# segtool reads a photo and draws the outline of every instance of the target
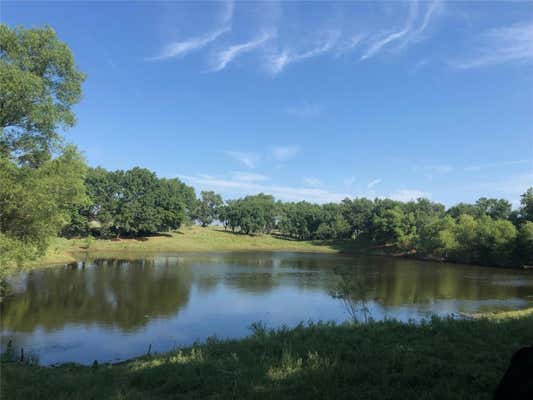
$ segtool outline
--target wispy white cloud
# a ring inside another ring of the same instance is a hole
[[[450,62],[451,65],[460,69],[466,69],[482,67],[499,64],[512,62],[529,64],[533,62],[533,23],[528,22],[526,23],[519,23],[506,27],[493,29],[481,35],[479,39],[478,51],[476,55],[460,60]]]
[[[506,166],[517,165],[528,164],[533,165],[533,160],[529,160],[523,159],[525,160],[515,160],[498,162],[473,165],[466,166],[464,169],[466,171],[478,171],[489,168],[501,167]]]
[[[224,151],[225,154],[231,157],[249,168],[255,168],[256,164],[259,160],[261,157],[259,154],[251,152],[229,151]]]
[[[361,57],[360,60],[364,60],[372,57],[378,53],[381,49],[389,43],[401,38],[407,34],[408,30],[406,29],[397,32],[388,34],[381,39],[373,43]]]
[[[442,8],[442,0],[433,0],[435,1],[429,2],[425,13],[416,26],[416,22],[418,15],[418,1],[409,1],[409,12],[404,27],[400,30],[392,31],[379,35],[371,42],[367,49],[360,58],[360,60],[366,60],[376,55],[384,49],[394,43],[398,45],[397,49],[405,48],[410,43],[420,41],[431,20],[437,13]]]
[[[275,75],[283,71],[284,68],[290,64],[322,55],[333,49],[340,36],[340,31],[333,30],[331,31],[325,32],[325,38],[321,39],[314,47],[306,51],[300,51],[292,49],[285,49],[279,53],[271,54],[267,59],[266,67],[269,72]]]
[[[271,152],[273,157],[278,161],[286,161],[294,157],[298,154],[300,150],[299,146],[276,146],[271,148]]]
[[[171,43],[165,46],[159,55],[152,57],[146,60],[153,61],[158,61],[178,57],[182,57],[191,52],[202,48],[214,41],[219,37],[230,30],[227,26],[221,29],[211,32],[202,36],[191,38],[181,41]]]
[[[269,180],[270,178],[264,175],[260,174],[245,172],[236,171],[231,173],[231,176],[233,180],[241,181],[246,182],[261,182]],[[214,177],[210,177],[211,179],[215,179]]]
[[[314,177],[305,177],[304,176],[303,181],[306,186],[317,187],[322,186],[323,182],[319,179]]]
[[[418,26],[410,36],[410,40],[418,40],[428,26],[433,16],[441,10],[443,6],[443,0],[434,0],[428,3],[428,7],[425,14],[423,18],[422,24]]]
[[[377,185],[382,182],[382,179],[378,179],[380,178],[376,179],[375,179],[369,182],[367,185],[368,188],[371,188]]]
[[[159,61],[177,57],[182,57],[194,51],[202,49],[214,41],[227,32],[231,31],[234,9],[234,0],[229,0],[227,1],[221,2],[220,23],[221,28],[216,29],[202,35],[188,38],[184,40],[171,42],[165,46],[157,56],[147,58],[146,61]]]
[[[285,111],[287,114],[303,118],[313,117],[318,115],[323,112],[324,107],[319,104],[306,102],[302,104],[289,107],[286,108]]]
[[[415,200],[419,198],[430,198],[431,194],[429,193],[414,189],[401,189],[392,193],[389,197],[394,200],[406,202],[407,201]]]
[[[355,48],[362,44],[366,34],[359,33],[346,38],[342,38],[337,46],[335,53],[338,56],[347,53],[351,51]]]
[[[214,72],[219,71],[223,69],[231,62],[236,58],[241,55],[245,53],[250,52],[260,47],[273,38],[276,35],[272,33],[264,33],[252,41],[239,44],[229,46],[229,47],[216,53],[214,58],[212,71]]]
[[[233,0],[227,0],[222,2],[221,1],[222,6],[220,15],[221,23],[224,25],[231,26],[233,18],[235,6],[235,1]]]
[[[347,194],[329,191],[324,189],[275,185],[267,185],[254,182],[239,181],[230,179],[218,178],[207,179],[199,176],[187,176],[181,175],[180,178],[199,189],[208,189],[215,190],[223,194],[234,196],[239,196],[252,194],[256,194],[261,192],[271,194],[277,198],[286,201],[296,201],[305,200],[318,203],[339,202],[350,195]]]

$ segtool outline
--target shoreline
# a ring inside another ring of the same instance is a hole
[[[219,227],[202,228],[197,226],[182,227],[179,231],[146,237],[111,239],[79,238],[68,239],[64,238],[57,238],[52,242],[46,255],[36,260],[25,263],[19,268],[13,267],[9,268],[8,275],[23,271],[60,266],[78,261],[80,255],[95,254],[113,254],[120,253],[143,254],[189,252],[288,252],[314,254],[324,254],[350,256],[360,255],[390,257],[429,262],[437,264],[445,263],[494,268],[520,270],[529,270],[520,266],[510,267],[455,263],[452,261],[420,256],[411,253],[394,251],[394,247],[386,246],[371,246],[355,242],[339,241],[300,241],[287,239],[274,235],[243,235],[225,231]]]

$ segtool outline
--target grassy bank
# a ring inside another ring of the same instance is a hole
[[[353,398],[366,399],[489,399],[507,367],[511,356],[518,348],[533,343],[533,316],[519,319],[491,320],[435,320],[421,325],[409,324],[390,321],[371,323],[367,325],[335,325],[321,324],[271,332],[258,328],[248,339],[225,341],[211,340],[204,344],[164,354],[148,356],[121,364],[87,367],[70,364],[57,367],[40,367],[17,363],[9,363],[2,366],[2,397],[12,399],[180,399],[198,398],[221,399],[270,399]]]
[[[223,228],[215,227],[202,228],[197,226],[184,227],[178,231],[147,237],[111,239],[100,239],[88,238],[70,239],[58,238],[53,241],[46,255],[38,260],[27,263],[25,267],[30,268],[39,266],[71,262],[75,260],[75,255],[83,252],[116,253],[184,252],[205,251],[280,251],[334,253],[340,251],[330,244],[310,241],[299,241],[289,240],[272,235],[248,235],[226,232]]]

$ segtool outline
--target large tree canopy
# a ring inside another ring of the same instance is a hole
[[[84,235],[90,232],[101,236],[120,235],[132,235],[151,234],[172,229],[177,229],[189,216],[192,201],[195,197],[194,189],[186,185],[177,179],[159,179],[155,173],[143,168],[136,167],[129,170],[108,171],[102,168],[90,168],[85,181],[85,185],[89,200],[89,204],[75,207],[70,210],[70,217],[71,223],[63,229],[63,235],[68,237]]]
[[[63,226],[70,221],[70,208],[86,203],[87,199],[85,194],[84,179],[86,168],[84,161],[74,147],[70,146],[64,150],[62,155],[52,160],[46,161],[38,168],[22,167],[16,165],[4,157],[0,157],[0,267],[10,261],[20,262],[29,258],[34,258],[44,253],[51,238],[55,236]]]
[[[85,78],[84,74],[76,68],[72,53],[68,46],[57,38],[55,31],[49,27],[26,30],[20,27],[13,29],[4,24],[0,24],[0,115],[0,149],[3,153],[17,158],[19,162],[34,166],[38,166],[50,158],[54,148],[60,141],[59,129],[74,126],[75,116],[70,108],[81,99],[81,86]]]

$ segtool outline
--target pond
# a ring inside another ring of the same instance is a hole
[[[403,320],[427,318],[434,314],[444,316],[452,314],[526,308],[533,306],[533,274],[525,271],[435,263],[384,257],[348,257],[331,255],[278,253],[197,253],[193,254],[161,254],[130,258],[123,255],[112,258],[88,256],[81,261],[65,266],[31,271],[12,278],[10,284],[12,293],[1,305],[1,327],[2,349],[11,341],[16,352],[22,347],[44,365],[67,362],[91,363],[95,360],[102,362],[114,362],[152,352],[161,352],[200,341],[215,335],[220,338],[236,338],[249,335],[252,322],[263,321],[267,327],[294,326],[300,322],[357,320],[393,318]]]

